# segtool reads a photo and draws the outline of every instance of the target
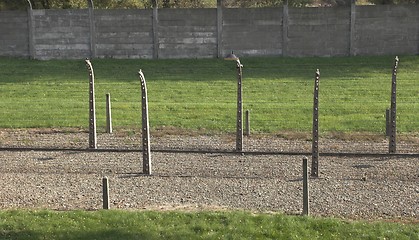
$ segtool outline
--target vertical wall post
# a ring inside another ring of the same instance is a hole
[[[396,55],[395,59],[392,74],[392,78],[391,97],[390,118],[390,129],[389,134],[390,132],[389,143],[389,153],[396,153],[396,116],[397,118],[396,109],[396,87],[397,73],[397,69],[399,61],[399,59]]]
[[[89,148],[96,149],[97,147],[97,141],[96,124],[95,103],[94,82],[94,73],[92,65],[89,59],[86,59],[85,62],[88,70],[89,76]]]
[[[32,4],[31,4],[30,0],[27,0],[27,1],[29,5],[27,9],[28,15],[28,54],[30,59],[34,59],[35,57],[34,37],[34,28],[33,23],[34,21]]]
[[[311,176],[316,177],[318,177],[318,171],[319,151],[319,142],[318,144],[319,138],[319,111],[318,113],[319,107],[319,85],[320,73],[318,68],[315,74],[314,94],[313,101],[313,110],[312,143],[312,159]]]
[[[144,75],[141,69],[138,73],[141,81],[142,99],[142,142],[143,164],[143,173],[149,175],[151,175],[151,160],[150,139],[149,123],[148,108],[148,103],[147,90],[146,83]]]
[[[112,122],[111,105],[111,100],[110,93],[107,93],[106,96],[106,132],[108,133],[112,133]]]
[[[289,17],[288,0],[287,0],[283,6],[283,18],[282,25],[282,54],[283,56],[287,56],[288,52],[288,33],[289,21]]]
[[[243,114],[242,93],[242,69],[243,65],[240,62],[240,60],[237,60],[237,111],[236,132],[236,151],[238,152],[242,152],[243,148]]]
[[[356,11],[356,0],[351,0],[350,17],[350,29],[349,50],[349,54],[350,56],[354,56],[356,55],[355,44],[355,39],[356,29],[355,25]]]
[[[158,59],[159,57],[159,40],[158,31],[159,31],[158,24],[159,26],[158,19],[158,7],[157,0],[152,0],[153,13],[152,16],[152,25],[153,43],[153,59]]]
[[[90,35],[90,58],[95,58],[96,56],[96,37],[94,15],[94,7],[93,0],[86,0],[88,1],[89,11],[89,17]]]
[[[217,58],[221,58],[223,56],[222,52],[223,50],[222,41],[223,33],[222,35],[223,29],[223,0],[217,0]]]
[[[305,215],[309,215],[309,191],[308,172],[308,159],[309,158],[305,157],[303,159],[303,210],[302,214]]]

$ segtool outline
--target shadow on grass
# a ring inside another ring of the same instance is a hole
[[[158,233],[153,233],[145,231],[141,231],[130,233],[124,230],[118,229],[109,229],[111,230],[97,231],[92,230],[82,231],[76,231],[66,232],[54,231],[49,233],[27,230],[17,231],[13,231],[1,234],[0,235],[0,239],[20,240],[24,240],[51,239],[57,240],[61,239],[66,240],[76,239],[78,240],[87,239],[91,240],[96,239],[104,240],[109,239],[122,239],[126,240],[133,239],[157,239],[161,238]],[[179,239],[183,238],[179,235]]]

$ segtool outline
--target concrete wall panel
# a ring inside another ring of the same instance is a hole
[[[289,8],[289,15],[288,38],[288,55],[295,56],[339,56],[348,55],[350,42],[349,43],[350,25],[350,8]]]
[[[152,10],[128,10],[120,9],[118,10],[95,10],[94,16],[95,14],[96,44],[96,55],[100,58],[151,58],[153,51],[152,16]]]
[[[114,10],[95,10],[91,12],[87,9],[59,10],[32,10],[32,22],[28,11],[0,11],[0,56],[31,56],[30,49],[33,49],[32,55],[38,59],[65,58],[75,58],[80,59],[91,56],[94,52],[95,56],[101,58],[211,58],[225,55],[233,50],[238,56],[265,56],[269,55],[304,56],[327,56],[413,54],[419,54],[419,5],[379,5],[375,6],[356,6],[353,13],[350,7],[326,8],[268,8],[178,9],[158,9],[157,15],[153,15],[153,9],[131,10],[122,9]],[[153,26],[153,17],[157,20]]]
[[[40,59],[49,59],[53,58],[64,59],[72,59],[85,58],[90,56],[90,32],[88,11],[84,9],[80,10],[76,10],[33,10],[34,22],[33,24],[34,38],[35,58]]]
[[[282,8],[259,8],[241,9],[224,9],[223,22],[222,44],[224,51],[224,56],[230,52],[233,51],[240,56],[276,55],[282,55]]]
[[[28,16],[27,12],[17,11],[0,11],[0,56],[10,56],[27,57],[29,54],[29,46],[28,41],[29,37],[28,26]]]
[[[419,7],[416,5],[385,5],[376,7],[368,6],[363,6],[357,7],[356,14],[356,24],[355,53],[358,55],[376,55],[399,54],[414,54],[418,53],[418,34],[419,30],[418,26],[419,14]]]
[[[216,9],[160,9],[159,14],[158,41],[159,41],[159,56],[163,58],[209,58],[216,57],[217,49],[217,14]]]

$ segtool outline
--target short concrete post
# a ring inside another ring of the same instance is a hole
[[[309,215],[309,194],[308,169],[308,159],[309,158],[305,157],[303,159],[303,210],[302,214],[305,215]]]
[[[109,191],[109,182],[107,177],[103,177],[102,182],[103,198],[103,209],[110,209]]]
[[[112,133],[112,121],[111,108],[111,104],[110,93],[107,93],[106,96],[106,132],[108,133]]]
[[[245,112],[245,134],[246,136],[250,136],[250,112],[251,111],[247,110]]]

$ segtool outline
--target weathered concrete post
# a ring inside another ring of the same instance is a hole
[[[88,1],[89,11],[89,17],[90,35],[90,58],[95,58],[96,56],[96,37],[94,15],[94,5],[93,0],[86,0]]]
[[[102,183],[103,201],[103,209],[110,209],[109,191],[109,182],[107,177],[106,176],[102,178]]]
[[[89,74],[89,148],[97,149],[97,141],[96,122],[95,103],[94,82],[94,73],[92,65],[89,59],[86,59],[85,61]]]
[[[236,131],[236,152],[240,152],[240,154],[243,150],[243,115],[242,94],[242,69],[243,65],[241,63],[239,58],[232,52],[229,54],[223,59],[226,60],[232,60],[236,61],[237,75],[237,110]]]
[[[309,158],[305,157],[303,159],[303,210],[302,214],[305,215],[309,215],[309,194],[308,169],[308,159]]]
[[[29,5],[27,9],[28,15],[28,43],[29,57],[30,59],[34,59],[35,58],[34,35],[33,20],[34,22],[33,13],[33,9],[30,0],[27,0],[27,1]]]
[[[318,177],[318,171],[319,151],[319,143],[318,145],[319,137],[319,111],[318,113],[319,105],[319,85],[320,73],[318,68],[315,74],[314,94],[313,103],[313,113],[312,146],[312,159],[311,176],[316,177]]]
[[[251,111],[247,110],[245,112],[245,134],[246,136],[250,136],[250,112]]]
[[[242,93],[242,69],[243,65],[241,64],[239,59],[238,58],[236,62],[237,64],[237,115],[236,136],[236,151],[238,152],[242,152],[243,150],[243,114]]]
[[[110,93],[107,93],[106,96],[106,132],[108,133],[112,133],[112,122],[111,105],[111,100]]]
[[[389,135],[390,133],[389,142],[389,153],[396,153],[396,115],[397,117],[396,110],[396,87],[397,73],[397,69],[399,61],[399,59],[396,55],[395,59],[392,74],[392,78],[391,97],[390,118],[390,123],[389,128],[390,126]]]
[[[143,172],[144,174],[151,175],[152,171],[151,170],[151,160],[150,139],[149,122],[148,107],[148,103],[147,90],[146,83],[144,75],[141,70],[138,73],[141,81],[142,99],[142,142],[143,164]]]

